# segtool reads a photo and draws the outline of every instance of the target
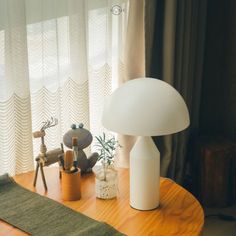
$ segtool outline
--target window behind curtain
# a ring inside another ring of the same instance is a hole
[[[48,149],[59,147],[63,136],[72,123],[84,123],[85,127],[91,131],[93,135],[98,135],[104,130],[100,122],[102,109],[105,97],[111,93],[116,87],[120,69],[122,65],[122,53],[124,42],[128,8],[128,1],[124,0],[117,1],[91,0],[86,1],[76,0],[21,0],[11,2],[15,5],[15,10],[21,4],[22,9],[16,17],[12,14],[7,14],[17,22],[17,17],[21,17],[21,25],[26,35],[18,40],[10,33],[14,30],[13,24],[5,24],[2,16],[0,20],[0,112],[5,115],[4,122],[7,118],[6,114],[10,111],[13,117],[14,123],[2,125],[5,131],[0,133],[0,172],[18,173],[29,170],[31,167],[22,168],[22,159],[22,155],[19,151],[26,143],[34,148],[33,155],[27,154],[24,162],[31,161],[39,153],[40,139],[32,140],[31,132],[41,129],[42,122],[54,115],[60,121],[57,126],[47,130],[45,141]],[[6,63],[6,49],[8,45],[15,50],[22,48],[23,43],[26,47],[25,52],[20,56],[20,60],[15,60],[14,66]],[[27,135],[28,141],[24,143],[15,143],[14,152],[5,152],[6,145],[3,141],[8,135],[14,143],[16,129],[18,129],[19,137]],[[17,74],[9,80],[5,74],[6,68],[22,67],[27,68],[28,76],[18,76],[25,84],[29,84],[29,88],[19,81]],[[21,91],[30,95],[25,102],[31,106],[24,109],[13,110],[18,106],[13,96],[17,95],[17,99],[22,100]],[[118,4],[124,11],[119,15],[111,14],[111,6]],[[8,2],[4,0],[4,11],[12,11]],[[27,121],[19,121],[19,115],[23,112],[23,119],[27,116]],[[23,123],[28,124],[28,133],[24,133]],[[12,85],[14,81],[18,81],[17,92]],[[5,31],[8,30],[11,41],[6,39]],[[5,104],[12,99],[10,106]],[[19,159],[17,169],[16,163]]]

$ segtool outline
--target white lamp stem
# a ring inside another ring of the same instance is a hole
[[[151,137],[144,137],[140,136],[136,142],[130,153],[130,205],[134,208],[140,210],[151,210],[157,208],[159,205],[159,198],[160,192],[159,194],[160,184],[160,154]]]

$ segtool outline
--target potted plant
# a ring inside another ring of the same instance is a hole
[[[99,154],[99,156],[98,160],[102,162],[102,167],[97,170],[96,175],[95,183],[96,189],[96,196],[99,198],[106,199],[110,199],[116,197],[117,193],[117,172],[114,168],[114,158],[117,147],[121,147],[113,135],[111,138],[107,138],[104,132],[101,136],[95,136],[96,141],[97,141],[95,145]]]

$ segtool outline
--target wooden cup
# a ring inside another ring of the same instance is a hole
[[[81,174],[79,170],[73,173],[67,173],[64,171],[62,171],[62,199],[66,201],[75,201],[80,199],[81,197],[81,182],[80,184]]]

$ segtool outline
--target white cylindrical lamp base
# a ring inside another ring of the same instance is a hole
[[[160,195],[159,191],[160,187],[160,154],[158,150],[151,137],[144,137],[140,136],[136,142],[130,153],[130,205],[134,208],[140,210],[151,210],[157,208],[159,205],[159,201]]]

